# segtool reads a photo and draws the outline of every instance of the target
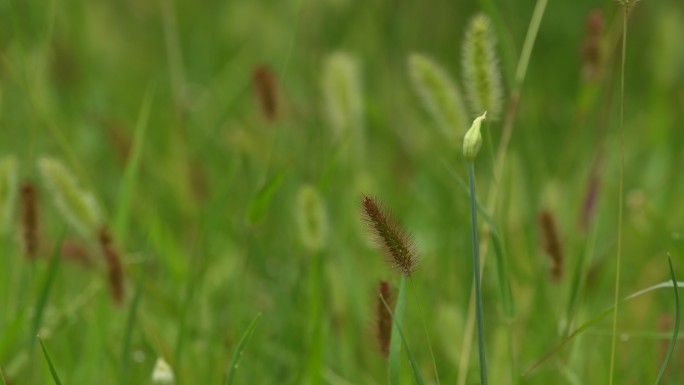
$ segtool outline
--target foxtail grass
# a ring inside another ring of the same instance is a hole
[[[21,204],[20,207],[21,211],[20,220],[21,242],[23,247],[23,251],[26,256],[30,258],[35,258],[38,254],[40,244],[38,210],[38,200],[36,187],[32,182],[28,181],[23,183],[21,187],[20,200]]]
[[[421,54],[411,54],[408,59],[408,65],[409,73],[412,84],[424,107],[436,122],[444,135],[450,140],[454,140],[466,130],[467,120],[467,112],[459,89],[457,85],[443,68],[433,60]]]
[[[503,103],[503,89],[498,57],[496,53],[496,38],[489,18],[483,14],[477,14],[470,21],[467,28],[462,46],[463,73],[466,92],[473,116],[477,116],[487,110],[492,120],[499,117],[502,111]]]
[[[276,76],[270,68],[265,65],[260,65],[253,70],[252,77],[252,87],[255,100],[263,115],[266,120],[271,121],[275,120],[279,113],[280,106],[279,89]]]
[[[550,210],[542,210],[538,216],[540,235],[541,246],[544,251],[550,258],[550,270],[549,268],[550,278],[554,281],[559,281],[563,275],[564,271],[564,251],[558,231],[555,218],[553,214]]]

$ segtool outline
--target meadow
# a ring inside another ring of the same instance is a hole
[[[483,384],[480,352],[486,353],[488,381],[493,384],[681,384],[684,380],[684,347],[681,343],[677,278],[684,280],[684,3],[678,0],[562,1],[236,0],[79,1],[0,0],[0,367],[6,384],[438,384]],[[484,110],[479,153],[464,157],[463,137]],[[479,251],[483,324],[477,327],[473,251]]]

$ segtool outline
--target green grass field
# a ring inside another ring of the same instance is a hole
[[[501,79],[500,111],[490,107],[482,128],[483,145],[475,162],[487,372],[491,384],[654,384],[670,347],[679,319],[667,255],[671,253],[675,276],[684,278],[684,2],[641,0],[630,11],[622,78],[623,7],[615,1],[501,0],[462,1],[336,0],[146,1],[0,0],[0,367],[8,384],[169,384],[152,372],[159,357],[168,363],[178,384],[388,384],[388,361],[377,338],[379,281],[388,280],[392,296],[403,283],[401,342],[395,325],[390,360],[401,365],[389,369],[390,384],[480,384],[477,334],[474,326],[472,235],[467,163],[462,152],[463,135],[484,107],[469,102],[469,82],[491,73]],[[378,197],[413,238],[421,260],[408,280],[388,265],[362,216],[364,194]],[[464,40],[470,20],[481,11],[492,21],[495,60],[475,56],[476,75],[464,75]],[[446,91],[437,79],[443,110],[428,103],[409,67],[415,53],[440,66],[459,91]],[[684,345],[677,343],[660,384],[684,383]],[[620,298],[661,283],[662,287],[621,303],[612,323],[617,279]],[[456,108],[453,97],[462,98],[465,110]]]

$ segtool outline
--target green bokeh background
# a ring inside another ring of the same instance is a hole
[[[311,258],[321,258],[325,275],[319,295],[324,301],[323,384],[386,384],[385,363],[373,340],[374,289],[379,279],[396,279],[364,232],[359,205],[362,193],[377,194],[414,235],[423,260],[411,281],[404,331],[429,383],[436,383],[420,313],[424,316],[442,383],[456,383],[471,281],[469,202],[458,178],[466,179],[466,168],[458,146],[445,141],[413,90],[405,67],[408,53],[428,53],[461,83],[461,45],[467,20],[487,1],[316,0],[0,1],[0,156],[12,154],[19,160],[21,180],[32,180],[39,186],[41,231],[47,251],[62,233],[68,240],[77,237],[57,212],[37,173],[36,160],[45,155],[60,158],[98,199],[112,222],[118,214],[125,167],[139,120],[146,131],[126,234],[115,234],[124,257],[127,299],[121,307],[111,303],[103,268],[85,269],[65,261],[59,266],[40,330],[64,383],[146,384],[157,356],[163,356],[175,370],[178,384],[220,384],[225,378],[231,353],[253,316],[263,313],[240,364],[237,381],[244,384],[307,384]],[[493,183],[493,156],[501,136],[501,121],[490,122],[483,130],[485,143],[477,167],[479,198],[484,202],[491,188],[499,188],[498,210],[492,214],[502,234],[517,313],[512,320],[502,318],[492,256],[483,276],[488,351],[492,384],[607,383],[610,354],[610,320],[599,323],[528,377],[520,374],[560,340],[574,261],[589,249],[577,319],[584,322],[613,303],[619,163],[619,51],[621,11],[615,1],[549,1],[529,65],[502,180]],[[625,80],[625,209],[621,290],[624,295],[669,279],[666,252],[672,253],[675,271],[684,278],[684,126],[684,4],[674,0],[643,0],[630,17]],[[50,382],[48,369],[31,333],[31,324],[48,268],[48,258],[24,259],[14,233],[3,235],[0,261],[0,366],[14,383],[41,384]],[[616,384],[643,384],[654,380],[671,327],[665,319],[674,311],[671,293],[661,289],[620,309]],[[356,158],[341,150],[325,115],[320,79],[325,58],[338,50],[354,56],[360,66],[363,89],[365,152]],[[307,252],[297,234],[295,195],[302,184],[314,184],[326,203],[330,236],[317,257]],[[505,28],[501,47],[510,47],[511,57],[501,59],[507,94],[535,1],[493,1]],[[605,18],[603,76],[593,83],[583,79],[581,50],[587,14],[598,6]],[[537,216],[544,208],[554,213],[566,254],[564,278],[558,284],[549,280],[549,261],[540,247]],[[279,84],[279,116],[273,122],[262,116],[251,88],[252,71],[261,64],[271,68]],[[598,153],[602,157],[596,212],[589,230],[579,224],[590,173]],[[144,273],[129,354],[122,357],[122,345],[136,281]],[[248,213],[264,184],[283,176],[262,216],[250,221]],[[667,380],[674,384],[684,380],[684,349],[677,349]],[[467,384],[477,383],[477,361],[473,349]],[[145,100],[149,100],[149,120],[140,119]],[[408,364],[404,363],[404,382],[413,382]]]

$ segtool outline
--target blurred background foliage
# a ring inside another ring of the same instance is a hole
[[[455,383],[471,284],[468,198],[458,180],[467,174],[459,146],[444,140],[412,90],[406,67],[407,54],[423,52],[441,63],[456,81],[461,82],[461,45],[467,20],[482,9],[476,1],[324,0],[2,1],[0,5],[0,155],[16,155],[21,179],[40,183],[35,161],[44,154],[61,158],[99,199],[111,223],[118,214],[124,172],[138,131],[144,131],[141,164],[125,236],[114,234],[124,255],[127,301],[118,307],[109,299],[104,272],[63,262],[54,283],[40,332],[65,383],[147,383],[157,355],[173,366],[179,384],[223,382],[232,349],[254,315],[264,313],[240,365],[238,381],[248,384],[305,384],[309,344],[310,259],[322,258],[325,279],[319,294],[324,300],[323,384],[384,384],[386,366],[373,341],[374,291],[379,278],[394,278],[365,234],[359,208],[361,193],[378,194],[414,235],[423,259],[413,279],[404,329],[430,383],[434,383],[430,355],[420,319],[419,298],[443,383]],[[552,1],[548,4],[526,77],[502,179],[493,183],[493,155],[501,135],[501,121],[490,122],[483,131],[485,143],[477,167],[481,201],[496,184],[500,191],[497,211],[492,214],[503,236],[517,311],[513,320],[501,317],[494,264],[488,263],[484,272],[485,307],[492,383],[602,383],[607,377],[610,343],[610,322],[601,323],[531,375],[522,379],[519,374],[560,340],[574,262],[589,249],[577,319],[583,322],[612,303],[617,215],[619,143],[619,47],[621,11],[613,1]],[[622,290],[626,294],[669,279],[665,254],[671,251],[679,276],[684,278],[684,150],[684,3],[668,0],[639,2],[630,20],[626,80],[626,203]],[[48,383],[48,373],[29,328],[48,259],[25,260],[12,234],[3,236],[0,289],[0,366],[15,383]],[[640,384],[655,378],[673,309],[671,294],[663,291],[625,305],[620,311],[617,384]],[[364,150],[353,155],[344,151],[344,141],[336,140],[325,113],[321,80],[325,58],[341,50],[357,60],[362,82]],[[535,1],[493,1],[504,23],[498,39],[507,94]],[[315,185],[327,207],[329,238],[316,257],[298,239],[296,193],[304,184]],[[554,214],[566,253],[565,275],[558,283],[549,280],[549,261],[540,246],[537,216],[544,209]],[[46,257],[59,237],[74,238],[41,186],[39,190],[41,231]],[[253,72],[262,65],[275,75],[279,106],[274,120],[263,115],[253,91]],[[588,14],[597,8],[604,14],[598,75],[588,76],[584,51]],[[136,280],[143,273],[141,301],[132,328],[130,356],[121,353]],[[598,185],[595,211],[585,227],[581,219],[590,183]],[[669,377],[673,384],[681,381],[684,350],[678,349]],[[472,359],[468,383],[476,382],[477,362]],[[271,182],[271,202],[259,201]],[[149,118],[144,117],[145,100],[149,100]]]

